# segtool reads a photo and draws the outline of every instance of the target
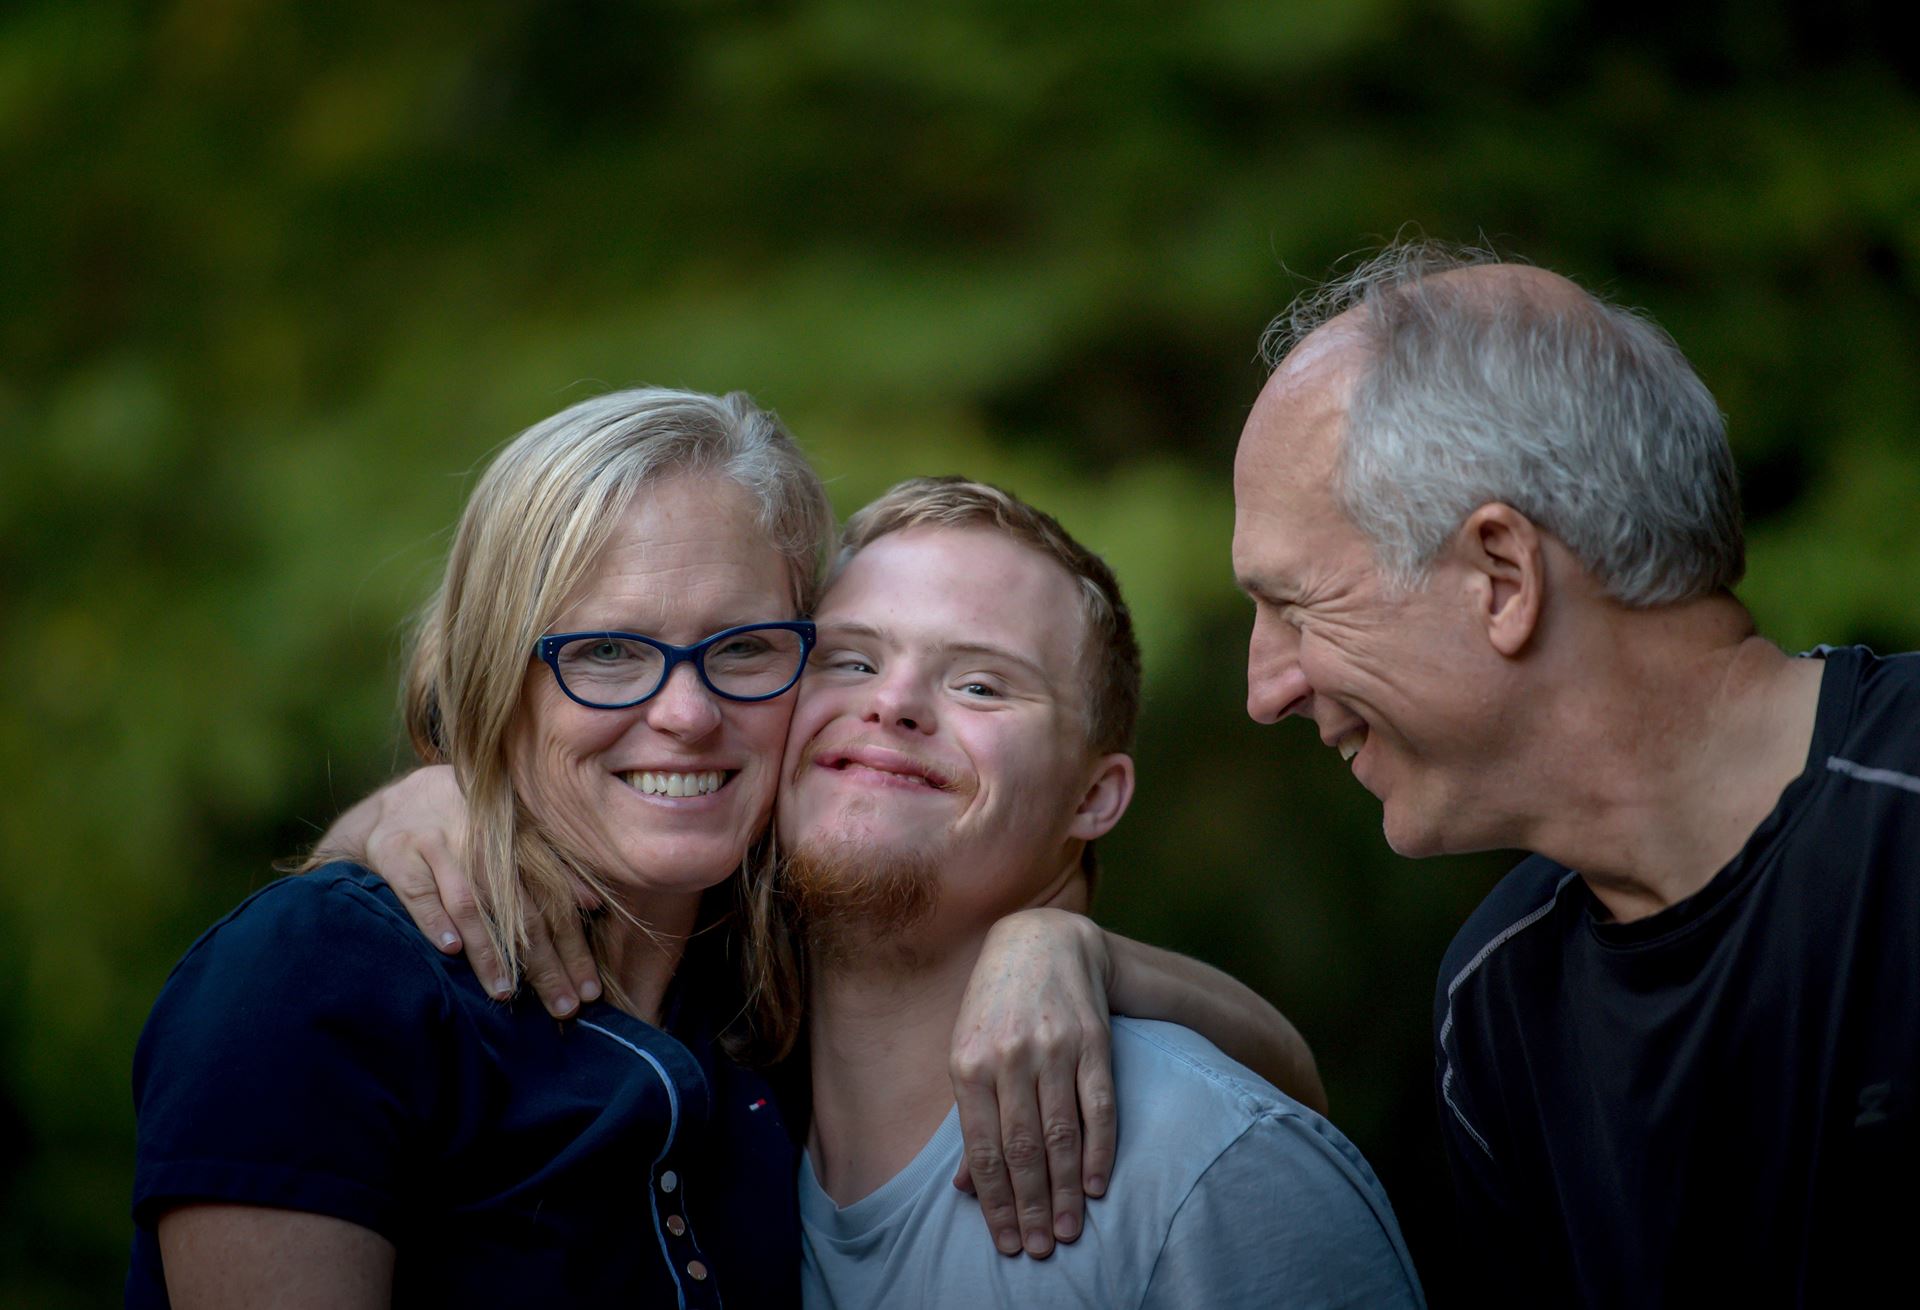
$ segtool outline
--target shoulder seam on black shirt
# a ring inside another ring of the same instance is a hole
[[[1550,912],[1567,883],[1578,876],[1577,871],[1568,871],[1555,885],[1543,903],[1493,936],[1456,974],[1447,986],[1448,1006],[1438,1036],[1438,1044],[1443,1067],[1441,1081],[1441,1097],[1459,1123],[1488,1157],[1493,1160],[1491,1148],[1483,1136],[1471,1123],[1452,1097],[1453,1066],[1447,1052],[1446,1041],[1453,1027],[1453,995],[1469,975],[1476,971],[1497,948]]]
[[[1863,765],[1836,755],[1830,755],[1825,763],[1828,771],[1840,774],[1868,784],[1886,785],[1911,793],[1920,794],[1920,778],[1900,771]]]

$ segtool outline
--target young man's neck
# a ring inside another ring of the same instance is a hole
[[[899,943],[881,943],[817,969],[810,983],[808,1030],[813,1098],[808,1150],[816,1179],[837,1204],[845,1206],[873,1192],[911,1162],[936,1131],[954,1102],[947,1067],[955,1020],[984,936],[962,943],[945,943],[938,956],[913,956]]]
[[[1648,916],[1697,893],[1738,854],[1789,784],[1804,771],[1812,735],[1823,664],[1793,659],[1752,633],[1751,618],[1730,596],[1612,616],[1603,638],[1582,643],[1578,653],[1592,666],[1584,674],[1561,670],[1565,685],[1578,687],[1543,726],[1545,762],[1535,775],[1543,809],[1525,845],[1579,872],[1607,912],[1620,922]]]

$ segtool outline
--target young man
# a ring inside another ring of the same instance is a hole
[[[1495,848],[1533,851],[1472,916],[1445,957],[1435,1007],[1438,1103],[1477,1298],[1531,1305],[1781,1304],[1850,1300],[1847,1291],[1901,1284],[1914,1219],[1920,1040],[1920,658],[1838,648],[1795,659],[1761,638],[1732,591],[1744,564],[1735,472],[1714,399],[1664,332],[1549,273],[1415,245],[1397,247],[1302,302],[1276,337],[1275,370],[1247,422],[1235,466],[1235,568],[1257,608],[1248,666],[1249,714],[1263,722],[1305,716],[1382,804],[1387,842],[1406,856]]]
[[[1120,820],[1134,789],[1129,746],[1139,701],[1139,664],[1128,615],[1110,571],[1043,514],[990,487],[952,479],[906,482],[855,516],[818,619],[820,642],[793,728],[778,817],[791,887],[807,937],[813,1116],[801,1182],[804,1287],[811,1306],[1139,1305],[1416,1305],[1421,1295],[1386,1197],[1359,1153],[1328,1124],[1183,1028],[1122,1018],[1113,1021],[1113,1063],[1123,1141],[1106,1200],[1088,1208],[1085,1233],[1044,1262],[1002,1260],[977,1238],[974,1205],[950,1184],[961,1162],[959,1115],[947,1076],[947,1046],[976,957],[1003,916],[1038,907],[1085,910],[1093,842]]]

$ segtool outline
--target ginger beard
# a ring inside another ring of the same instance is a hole
[[[852,833],[811,834],[800,839],[782,855],[779,874],[782,893],[795,910],[813,962],[836,967],[850,963],[878,947],[905,946],[899,939],[932,916],[937,900],[940,862],[933,849],[903,849],[858,834],[874,807],[869,800],[851,802],[843,813]]]

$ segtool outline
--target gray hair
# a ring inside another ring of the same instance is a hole
[[[1641,313],[1611,305],[1582,290],[1559,298],[1491,292],[1478,280],[1434,275],[1503,262],[1489,251],[1402,240],[1306,294],[1266,329],[1261,352],[1274,369],[1313,331],[1351,309],[1366,352],[1351,397],[1333,490],[1343,513],[1372,540],[1385,573],[1400,586],[1417,583],[1467,515],[1489,501],[1511,505],[1562,542],[1618,602],[1643,608],[1695,598],[1734,586],[1744,572],[1744,546],[1736,475],[1721,412],[1671,337]]]
[[[534,643],[586,582],[634,495],[649,486],[682,474],[720,476],[746,489],[758,506],[758,527],[789,567],[793,616],[810,611],[834,517],[820,481],[778,419],[739,391],[723,396],[643,387],[585,400],[525,430],[502,449],[476,486],[460,521],[441,586],[420,617],[403,696],[403,715],[421,762],[452,764],[468,802],[466,856],[473,883],[483,892],[489,930],[512,976],[517,974],[536,914],[552,925],[576,912],[576,882],[610,908],[620,904],[599,872],[556,844],[522,808],[513,790],[509,744]]]

